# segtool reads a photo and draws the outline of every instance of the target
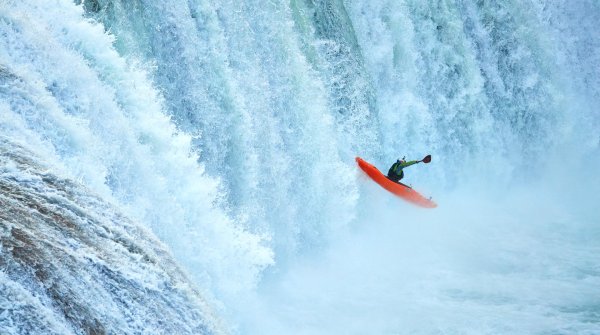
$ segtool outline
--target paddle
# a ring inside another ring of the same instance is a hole
[[[431,155],[427,155],[427,156],[423,158],[424,159],[419,162],[430,163],[431,161]]]

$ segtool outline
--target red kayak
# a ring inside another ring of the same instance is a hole
[[[390,192],[399,197],[418,206],[429,208],[433,208],[438,207],[436,203],[426,198],[411,188],[403,184],[394,182],[389,179],[374,166],[359,157],[355,157],[360,168],[372,179],[381,186]]]

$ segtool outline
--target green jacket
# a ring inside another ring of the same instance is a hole
[[[420,161],[407,161],[403,163],[402,164],[399,160],[393,164],[390,169],[389,172],[393,172],[395,174],[399,176],[403,174],[403,172],[402,170],[407,167],[418,163]]]

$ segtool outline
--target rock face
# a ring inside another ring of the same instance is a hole
[[[32,153],[0,136],[0,334],[222,334],[224,330],[206,302],[175,263],[167,250],[150,232],[125,217],[115,208],[77,183],[49,172]]]

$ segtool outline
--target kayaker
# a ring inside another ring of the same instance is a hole
[[[402,159],[398,159],[390,168],[387,175],[388,179],[389,179],[397,183],[404,177],[403,169],[409,166],[428,160],[430,161],[430,157],[428,154],[423,160],[415,161],[406,161],[404,157]]]

